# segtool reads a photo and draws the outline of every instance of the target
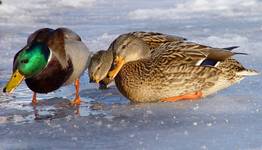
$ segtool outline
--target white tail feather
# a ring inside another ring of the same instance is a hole
[[[236,73],[237,75],[242,76],[250,76],[259,75],[259,72],[255,71],[257,70],[248,69],[246,70],[244,70]]]

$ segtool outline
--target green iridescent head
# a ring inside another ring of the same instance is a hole
[[[30,46],[30,47],[23,50],[19,53],[15,61],[15,70],[18,70],[25,78],[29,78],[41,72],[45,67],[47,65],[50,54],[50,51],[46,44],[40,43],[35,43]]]

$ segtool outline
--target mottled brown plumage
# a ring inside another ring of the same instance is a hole
[[[118,43],[119,41],[121,42],[121,40],[114,40],[109,47],[107,51],[98,51],[92,58],[89,67],[89,77],[91,82],[94,81],[101,81],[100,83],[100,87],[103,88],[107,86],[112,80],[108,79],[106,76],[113,62],[113,51],[114,47],[120,45],[128,45],[129,40],[125,40],[126,43]],[[130,41],[137,40],[138,47],[143,47],[143,53],[139,54],[140,55],[148,56],[152,53],[154,53],[154,50],[162,44],[173,41],[183,41],[187,39],[180,37],[161,33],[153,32],[144,32],[140,31],[138,32],[132,32],[120,35],[117,39],[119,39],[129,37]],[[130,52],[134,51],[135,47],[131,48],[128,48]]]
[[[257,74],[257,71],[245,69],[239,62],[231,57],[236,53],[223,49],[215,48],[190,42],[182,41],[174,41],[172,42],[168,42],[155,49],[154,53],[149,57],[144,58],[143,56],[137,57],[136,60],[128,61],[130,53],[126,53],[127,49],[122,49],[123,45],[115,45],[113,50],[114,58],[122,58],[125,63],[116,76],[115,81],[117,87],[121,93],[132,101],[137,102],[153,102],[168,98],[201,91],[203,95],[201,96],[207,96],[232,85],[244,78],[244,76]],[[123,41],[131,39],[128,36],[117,43],[126,43]],[[139,53],[140,49],[136,51],[132,53]],[[137,44],[131,41],[129,44]],[[114,66],[111,70],[115,70]]]

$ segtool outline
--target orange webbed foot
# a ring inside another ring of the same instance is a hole
[[[80,97],[76,97],[73,101],[70,102],[70,105],[75,106],[82,104],[81,103]]]
[[[75,106],[80,105],[81,102],[79,94],[79,80],[78,78],[75,82],[75,91],[76,89],[75,99],[74,100],[70,102],[70,106],[71,105]]]
[[[35,106],[37,105],[36,93],[34,91],[32,98],[32,105]]]
[[[203,95],[201,91],[198,91],[198,92],[186,94],[184,95],[172,97],[160,99],[160,101],[165,102],[174,102],[182,100],[193,100],[200,99]]]

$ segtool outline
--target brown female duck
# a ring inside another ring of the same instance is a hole
[[[108,75],[110,79],[115,78],[115,82],[117,87],[122,94],[132,101],[137,102],[175,101],[183,99],[196,99],[207,96],[232,85],[242,80],[245,76],[256,75],[257,73],[255,70],[247,69],[241,65],[238,61],[232,58],[233,55],[238,54],[228,50],[216,48],[185,41],[172,41],[163,44],[154,50],[152,54],[149,47],[144,42],[133,36],[125,36],[121,35],[111,44],[112,49],[114,64]],[[131,48],[137,46],[136,49]]]
[[[100,88],[106,88],[107,86],[112,80],[108,79],[106,76],[113,62],[113,50],[115,45],[113,42],[110,47],[109,47],[107,51],[103,50],[99,51],[95,54],[93,56],[91,59],[88,69],[89,70],[89,74],[90,82],[96,82],[100,84]],[[143,47],[145,46],[149,48],[151,52],[152,53],[153,53],[155,49],[161,45],[161,44],[173,41],[183,41],[187,39],[180,37],[177,36],[160,33],[154,32],[145,32],[139,31],[137,32],[132,32],[120,35],[121,38],[125,37],[129,37],[131,41],[132,40],[133,40],[135,44],[129,45],[128,50],[129,49],[131,53],[135,48],[140,48],[144,49]],[[142,55],[146,53],[144,53],[139,54]],[[140,42],[135,42],[135,41],[139,41]],[[132,53],[135,54],[137,53]]]

